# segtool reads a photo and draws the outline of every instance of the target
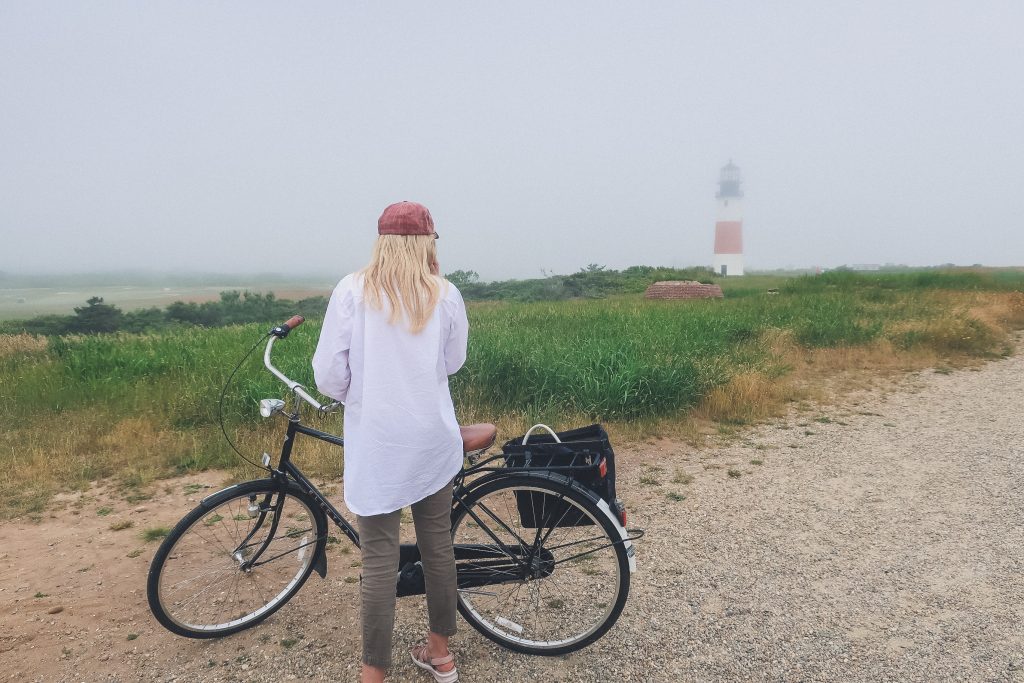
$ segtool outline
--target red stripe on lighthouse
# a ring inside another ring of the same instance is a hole
[[[742,233],[741,229],[742,225],[742,221],[720,221],[716,223],[714,253],[719,254],[742,254]]]

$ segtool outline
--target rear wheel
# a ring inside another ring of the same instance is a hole
[[[158,549],[151,566],[147,586],[149,605],[159,622],[173,632],[186,637],[209,638],[231,634],[259,623],[285,604],[302,586],[314,568],[314,560],[326,545],[327,526],[325,517],[306,494],[293,485],[281,485],[271,480],[258,480],[230,487],[207,498],[177,524]]]
[[[626,602],[630,580],[629,560],[617,527],[588,493],[565,481],[543,476],[515,475],[487,483],[469,492],[462,506],[458,504],[453,512],[453,534],[459,578],[458,607],[464,618],[483,635],[509,649],[536,655],[559,655],[585,647],[603,635],[616,621]]]

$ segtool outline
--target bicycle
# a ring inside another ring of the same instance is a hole
[[[611,628],[624,608],[636,563],[632,542],[643,535],[643,530],[626,530],[624,508],[618,518],[607,502],[575,480],[575,474],[600,470],[601,460],[557,467],[531,467],[529,461],[510,468],[501,453],[481,460],[495,441],[497,428],[489,424],[463,426],[465,465],[455,480],[451,518],[457,571],[459,612],[479,633],[510,650],[537,655],[556,655],[578,650],[597,640]],[[343,447],[345,439],[302,424],[300,412],[305,403],[322,416],[341,408],[338,401],[325,405],[271,364],[272,346],[304,321],[297,315],[260,338],[235,369],[267,338],[263,365],[292,391],[292,409],[281,399],[262,399],[259,410],[264,418],[279,414],[287,419],[287,428],[276,467],[265,452],[261,462],[269,477],[235,484],[206,497],[173,528],[154,555],[147,581],[148,604],[157,620],[172,633],[193,638],[220,638],[254,626],[288,603],[314,571],[325,578],[327,574],[328,519],[358,548],[358,532],[291,460],[293,444],[300,434]],[[402,543],[396,575],[396,596],[419,595],[425,593],[417,545]]]

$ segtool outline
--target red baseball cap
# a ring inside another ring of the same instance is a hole
[[[378,221],[378,234],[383,235],[433,235],[436,239],[437,235],[434,228],[434,223],[430,213],[426,207],[416,202],[403,201],[388,206],[381,215]]]

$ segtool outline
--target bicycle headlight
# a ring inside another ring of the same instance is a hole
[[[261,417],[268,418],[274,414],[283,410],[285,406],[285,402],[280,399],[262,399],[259,403]]]

